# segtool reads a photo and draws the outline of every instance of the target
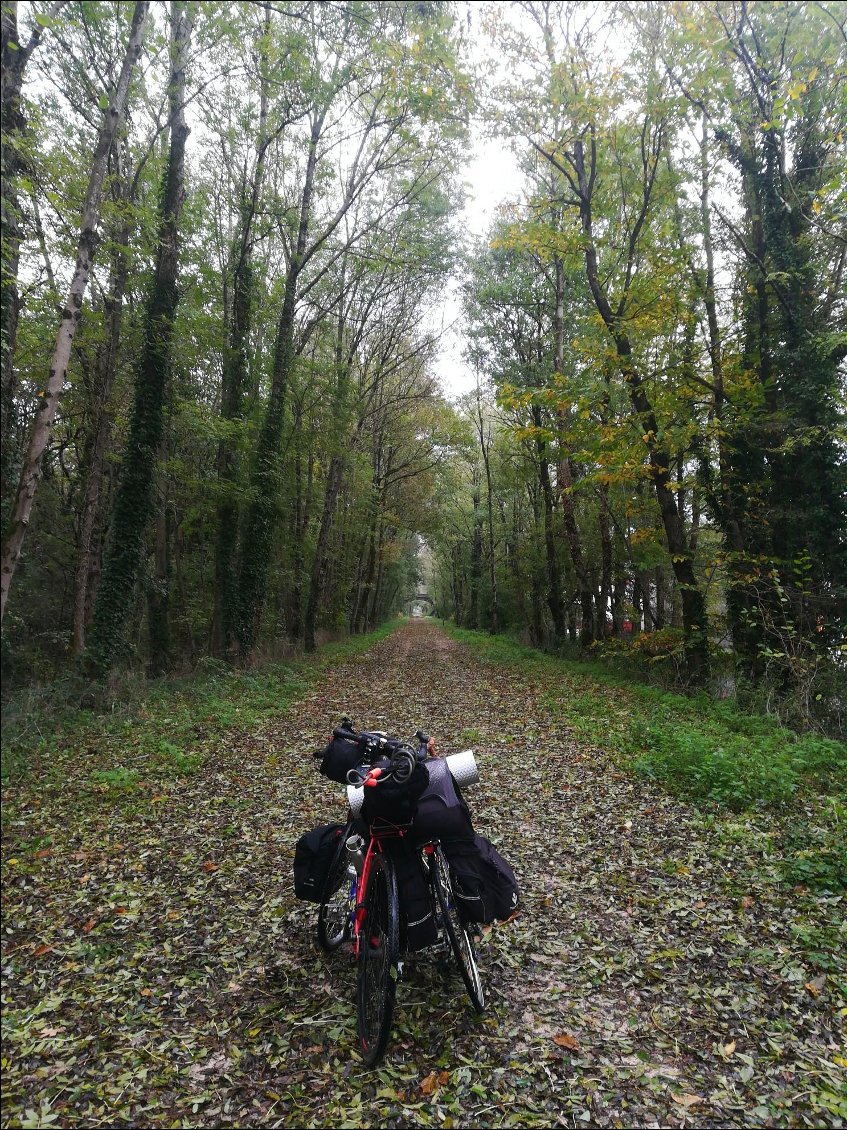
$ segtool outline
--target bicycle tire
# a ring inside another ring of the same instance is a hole
[[[371,1067],[383,1056],[388,1042],[393,1019],[399,951],[399,910],[396,874],[390,859],[378,853],[373,853],[367,888],[362,895],[357,974],[357,1014],[360,1052],[366,1065]]]
[[[437,845],[430,859],[430,872],[443,925],[462,978],[475,1010],[481,1014],[485,1008],[485,995],[477,962],[474,944],[460,917],[454,898],[448,863],[441,847]]]
[[[349,822],[339,840],[324,886],[318,911],[317,938],[319,946],[327,953],[335,952],[350,936],[351,928],[351,911],[355,908],[354,874],[348,860],[346,841],[354,826]]]

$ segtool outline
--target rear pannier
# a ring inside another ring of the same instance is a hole
[[[418,802],[413,828],[413,835],[417,843],[424,843],[433,840],[473,839],[473,829],[468,809],[445,761],[433,758],[426,761],[429,779],[427,787]]]
[[[454,881],[454,890],[461,915],[466,922],[488,923],[509,918],[519,907],[519,888],[512,868],[485,837],[474,835],[472,840],[443,841],[442,846],[449,863]]]

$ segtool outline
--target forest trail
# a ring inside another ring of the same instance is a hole
[[[821,1125],[821,1103],[835,1102],[845,1062],[831,991],[799,959],[790,895],[776,885],[755,886],[748,860],[703,815],[618,769],[604,751],[577,743],[551,711],[548,686],[532,685],[518,670],[484,663],[429,621],[412,621],[367,652],[326,672],[295,705],[262,729],[235,730],[196,773],[170,782],[145,801],[90,805],[90,766],[82,759],[16,789],[12,827],[47,846],[24,867],[4,850],[4,1125],[273,1126],[668,1126]],[[456,979],[446,980],[420,956],[407,964],[386,1059],[375,1072],[363,1070],[355,1054],[354,969],[346,956],[324,957],[314,943],[315,908],[292,897],[291,862],[296,837],[317,823],[344,818],[343,790],[318,775],[312,755],[345,713],[358,725],[410,736],[419,725],[431,731],[444,754],[474,745],[482,781],[466,793],[476,824],[516,867],[524,906],[516,921],[490,931],[479,950],[491,1008],[478,1018]]]

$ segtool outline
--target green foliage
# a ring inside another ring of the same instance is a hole
[[[95,786],[101,787],[108,792],[122,793],[135,791],[140,778],[140,772],[136,770],[131,770],[124,767],[116,767],[112,769],[96,769],[91,771],[89,779]]]
[[[797,788],[799,767],[790,754],[783,734],[755,742],[741,735],[719,736],[711,732],[703,733],[699,727],[679,725],[669,731],[665,726],[645,725],[635,730],[634,736],[639,746],[648,750],[635,761],[636,771],[662,782],[673,791],[688,797],[714,801],[736,811],[759,807],[774,807],[789,802]]]
[[[687,697],[618,677],[597,665],[546,656],[511,638],[452,628],[450,633],[492,662],[519,668],[523,676],[534,675],[559,689],[546,697],[578,737],[613,753],[629,769],[698,804],[736,812],[769,812],[786,819],[786,827],[777,855],[784,880],[838,891],[845,886],[844,803],[847,798],[847,744],[810,733],[800,734],[782,727],[774,717],[743,712],[727,701],[717,702],[702,692],[696,697]],[[801,814],[806,806],[816,813],[814,821]]]
[[[35,770],[48,771],[80,747],[96,753],[103,764],[92,772],[91,782],[116,794],[133,792],[139,781],[160,781],[193,776],[207,759],[221,735],[236,727],[246,730],[274,716],[296,697],[326,668],[365,649],[395,630],[399,621],[389,621],[373,633],[325,645],[311,658],[294,657],[288,664],[269,663],[260,669],[239,672],[212,661],[196,676],[150,681],[127,673],[102,691],[99,711],[78,708],[80,685],[74,680],[44,689],[28,688],[11,697],[5,705],[2,744],[2,781],[15,780]],[[126,760],[125,752],[128,742],[133,750],[131,761]],[[116,767],[111,758],[124,762]]]

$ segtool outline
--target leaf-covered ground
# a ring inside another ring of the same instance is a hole
[[[513,668],[487,664],[428,622],[412,622],[368,651],[322,674],[295,705],[260,725],[230,728],[201,761],[173,774],[149,774],[145,745],[71,747],[50,765],[7,791],[3,857],[3,1124],[7,1126],[841,1126],[847,1123],[843,901],[784,886],[769,863],[763,823],[699,812],[621,771],[607,752],[578,741],[550,710],[552,686],[532,685]],[[491,1006],[482,1018],[473,1013],[459,983],[422,954],[405,968],[388,1056],[376,1072],[363,1069],[355,1050],[354,971],[348,956],[324,957],[314,943],[314,908],[293,898],[291,864],[296,837],[315,824],[344,818],[343,790],[318,776],[311,755],[345,713],[359,725],[410,735],[421,724],[437,736],[443,754],[474,745],[483,780],[466,794],[477,825],[512,861],[522,883],[523,914],[489,933],[479,948]]]

